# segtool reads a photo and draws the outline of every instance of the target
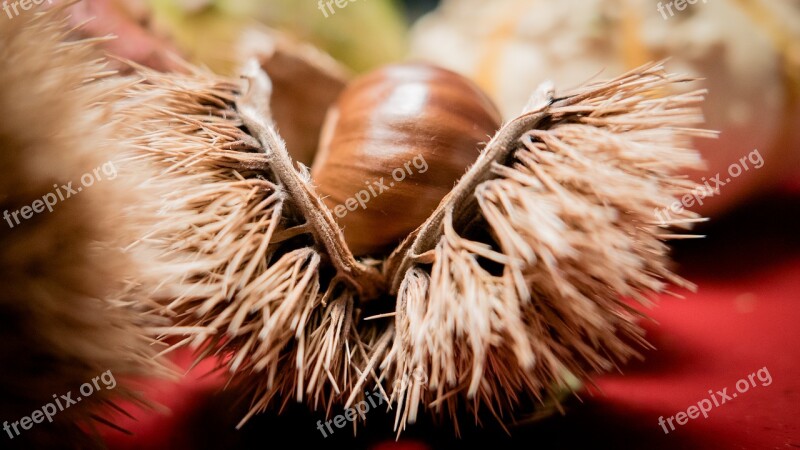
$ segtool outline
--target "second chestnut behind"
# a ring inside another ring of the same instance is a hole
[[[411,63],[387,66],[354,80],[343,92],[327,114],[312,172],[314,183],[344,233],[345,241],[355,256],[382,256],[389,252],[425,220],[478,156],[482,148],[500,126],[501,115],[488,97],[472,82],[460,75],[428,64]]]

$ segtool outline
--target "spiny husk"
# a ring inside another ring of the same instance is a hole
[[[156,249],[160,253],[153,267],[166,273],[181,273],[181,277],[164,277],[160,290],[153,292],[156,312],[173,320],[173,326],[153,330],[165,337],[186,336],[172,347],[188,345],[199,350],[199,358],[216,355],[233,380],[252,395],[252,409],[246,418],[266,408],[272,401],[306,400],[314,406],[329,406],[348,397],[355,386],[364,384],[368,373],[357,369],[365,366],[376,345],[388,346],[388,334],[369,331],[359,334],[356,325],[360,313],[355,297],[358,290],[336,277],[326,275],[331,269],[330,251],[315,241],[316,233],[285,184],[273,158],[278,152],[284,165],[292,162],[271,121],[269,126],[278,148],[266,148],[245,131],[240,111],[234,105],[242,97],[241,84],[197,70],[189,75],[162,74],[139,68],[144,81],[131,87],[118,119],[132,125],[129,134],[137,144],[138,160],[160,169],[161,175],[148,182],[170,193],[162,198],[161,219],[140,243]],[[306,171],[284,168],[301,189],[309,188]],[[269,92],[260,97],[267,109]]]
[[[119,384],[112,390],[101,389],[54,416],[52,422],[37,425],[3,444],[31,448],[90,448],[97,444],[80,430],[82,426],[96,427],[89,419],[107,423],[97,408],[123,400],[142,401],[126,378],[166,375],[165,369],[153,359],[156,351],[143,327],[155,324],[128,295],[131,279],[144,286],[150,279],[144,275],[139,255],[126,253],[121,248],[141,234],[157,211],[130,207],[145,198],[147,193],[133,189],[148,175],[145,167],[130,172],[119,162],[130,150],[126,141],[116,138],[119,123],[113,123],[110,105],[118,100],[122,87],[93,48],[94,44],[86,41],[65,42],[67,26],[58,9],[42,14],[27,13],[10,20],[0,20],[0,174],[0,211],[13,212],[72,181],[77,189],[82,176],[109,162],[116,168],[116,177],[109,174],[74,195],[12,227],[4,220],[0,228],[0,359],[0,420],[14,422],[71,390],[76,399],[80,385],[110,370]]]
[[[306,399],[313,405],[353,404],[367,384],[380,381],[375,373],[379,364],[393,387],[392,397],[398,404],[398,429],[415,420],[420,405],[446,409],[452,415],[463,405],[477,416],[482,405],[503,422],[525,397],[544,400],[567,386],[572,374],[584,379],[638,354],[631,343],[645,344],[635,320],[642,315],[622,298],[646,303],[649,294],[666,290],[667,283],[692,287],[669,271],[665,239],[675,237],[655,223],[654,212],[695,187],[676,173],[702,163],[690,145],[690,137],[711,135],[689,127],[701,120],[697,107],[702,91],[659,98],[666,85],[689,80],[665,74],[661,64],[650,64],[612,81],[594,84],[556,98],[550,90],[542,91],[528,111],[499,131],[476,163],[426,222],[385,263],[390,292],[397,295],[395,325],[361,321],[360,302],[376,298],[385,287],[374,275],[374,262],[354,261],[303,167],[295,168],[271,118],[269,102],[272,86],[263,74],[250,72],[242,85],[197,71],[190,75],[164,75],[140,69],[145,82],[132,86],[120,120],[132,124],[141,160],[162,169],[163,174],[150,182],[171,193],[162,198],[162,220],[143,241],[161,251],[156,267],[180,267],[181,278],[166,279],[156,297],[159,314],[173,318],[174,326],[161,330],[166,336],[187,335],[175,346],[190,345],[200,349],[200,357],[218,354],[220,362],[253,397],[250,416],[271,404]],[[686,226],[698,218],[684,211],[673,225]]]
[[[328,408],[337,402],[352,404],[371,383],[378,383],[377,366],[386,371],[398,409],[398,429],[415,420],[421,405],[454,413],[460,404],[477,415],[481,406],[504,421],[523,398],[543,398],[566,385],[570,373],[584,378],[637,354],[628,341],[644,343],[635,321],[641,314],[621,298],[647,303],[648,293],[665,291],[667,283],[692,287],[669,271],[665,239],[674,237],[654,222],[654,213],[694,187],[677,172],[701,164],[688,139],[709,134],[689,127],[701,120],[696,107],[703,92],[659,98],[663,86],[687,80],[665,74],[660,64],[647,65],[619,78],[557,97],[548,91],[523,116],[504,127],[429,220],[385,262],[389,293],[397,296],[394,324],[362,321],[360,303],[383,295],[386,287],[375,268],[383,261],[355,261],[303,167],[295,168],[271,118],[263,79],[250,73],[247,85],[190,68],[186,74],[167,75],[136,67],[140,79],[108,79],[99,62],[89,60],[86,44],[60,44],[63,24],[42,18],[16,21],[2,29],[2,134],[6,173],[3,206],[17,209],[59,182],[75,178],[106,156],[115,155],[124,174],[112,187],[99,185],[60,205],[58,211],[3,234],[3,277],[7,278],[0,311],[10,324],[33,324],[10,329],[11,356],[40,355],[58,362],[45,389],[63,392],[109,368],[116,374],[135,374],[155,367],[139,326],[157,321],[151,314],[132,315],[131,311],[144,306],[172,323],[151,329],[177,346],[192,345],[202,357],[213,355],[252,396],[250,416],[271,404],[299,400]],[[35,394],[44,389],[36,378],[2,373],[2,389],[15,393],[11,416],[41,406]],[[687,225],[698,218],[684,211],[673,225]],[[79,262],[64,260],[65,255],[79,255]],[[56,233],[68,240],[55,246]]]
[[[499,131],[475,164],[426,223],[405,242],[388,261],[389,278],[398,284],[394,344],[381,363],[395,381],[392,397],[398,404],[396,425],[400,430],[416,419],[421,405],[454,416],[460,404],[477,416],[482,407],[502,421],[510,421],[523,399],[544,399],[567,387],[571,373],[584,380],[592,373],[606,371],[637,354],[631,343],[645,344],[636,320],[641,315],[626,299],[648,305],[648,294],[664,291],[669,283],[690,289],[692,285],[670,272],[666,239],[675,237],[658,224],[653,212],[666,207],[696,186],[678,173],[702,165],[699,155],[691,147],[691,137],[709,137],[715,134],[690,127],[702,121],[698,106],[704,91],[661,97],[667,85],[691,80],[665,73],[661,64],[650,64],[610,81],[596,83],[556,97],[548,87],[539,92],[531,108]],[[698,219],[693,213],[684,210],[674,224],[685,226]]]
[[[175,346],[190,345],[200,349],[200,357],[216,354],[235,382],[247,387],[253,399],[249,416],[275,403],[306,399],[313,405],[353,404],[368,383],[380,382],[375,373],[380,364],[393,388],[399,430],[415,420],[420,405],[446,409],[452,416],[461,404],[476,415],[482,405],[503,422],[525,397],[543,400],[568,386],[573,374],[583,379],[638,354],[630,343],[645,345],[635,321],[641,314],[621,298],[647,303],[648,294],[663,291],[668,283],[692,287],[669,271],[665,239],[675,237],[654,223],[654,212],[695,187],[677,172],[702,164],[688,141],[710,133],[688,127],[702,119],[696,107],[703,92],[659,98],[665,85],[689,80],[665,74],[662,65],[653,63],[609,82],[594,84],[557,98],[546,89],[523,115],[503,128],[429,220],[385,262],[390,292],[397,295],[395,324],[361,321],[360,302],[375,298],[384,286],[370,275],[374,262],[354,261],[303,168],[295,168],[271,118],[269,103],[272,86],[264,75],[250,72],[244,85],[196,71],[191,75],[164,75],[141,69],[145,82],[132,86],[121,120],[133,124],[141,159],[162,169],[163,174],[150,182],[171,193],[163,200],[163,220],[145,240],[161,252],[157,266],[180,266],[181,278],[166,280],[156,296],[159,314],[173,318],[174,326],[161,330],[167,336],[188,335]],[[673,225],[688,225],[698,218],[685,211]]]

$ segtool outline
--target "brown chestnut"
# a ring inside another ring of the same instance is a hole
[[[500,126],[500,114],[489,98],[473,83],[461,75],[425,63],[411,63],[387,66],[354,80],[341,94],[326,116],[319,147],[312,169],[312,176],[320,194],[343,230],[346,242],[354,255],[381,254],[395,246],[426,219],[479,155],[480,148]]]

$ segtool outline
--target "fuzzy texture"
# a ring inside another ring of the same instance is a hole
[[[595,83],[557,98],[549,89],[534,98],[527,112],[501,129],[478,160],[431,217],[386,261],[354,261],[303,167],[295,168],[268,110],[272,85],[264,75],[250,74],[244,84],[196,71],[188,75],[166,75],[139,68],[144,82],[131,86],[118,114],[136,145],[139,160],[160,168],[161,175],[148,182],[169,194],[161,197],[161,220],[138,244],[156,249],[153,266],[164,275],[159,290],[150,293],[157,313],[174,321],[171,326],[153,330],[167,337],[182,336],[172,347],[192,346],[201,358],[214,355],[251,400],[249,417],[275,403],[281,405],[293,399],[329,409],[335,404],[352,405],[371,384],[392,383],[399,431],[415,420],[421,405],[453,414],[464,408],[477,416],[484,408],[501,421],[511,420],[525,398],[548,402],[570,387],[573,374],[583,380],[637,354],[633,344],[646,345],[635,322],[641,315],[625,298],[647,303],[648,294],[664,291],[669,283],[692,287],[670,272],[665,239],[679,237],[658,226],[653,211],[668,205],[695,186],[677,174],[682,168],[701,166],[698,154],[690,148],[690,137],[714,134],[688,127],[702,120],[697,106],[704,92],[660,97],[666,85],[689,80],[666,74],[661,64],[650,64],[611,81]],[[396,300],[395,320],[362,321],[364,302],[382,297]],[[687,226],[699,218],[686,211],[672,225]],[[371,277],[374,265],[383,265],[388,284]]]
[[[525,114],[502,129],[439,209],[441,220],[436,222],[437,213],[410,238],[409,252],[398,251],[392,256],[409,262],[389,266],[403,271],[397,299],[394,345],[381,364],[397,380],[406,380],[412,371],[426,375],[396,385],[391,397],[398,402],[397,425],[400,430],[416,419],[421,404],[455,416],[460,404],[476,415],[484,408],[504,423],[514,418],[513,411],[529,398],[544,400],[567,388],[572,374],[583,380],[637,354],[631,343],[645,344],[636,320],[642,315],[626,299],[648,304],[648,294],[664,291],[670,283],[687,288],[693,287],[669,271],[668,247],[662,240],[679,237],[659,226],[654,211],[667,207],[696,186],[677,174],[684,168],[699,168],[703,162],[691,147],[691,137],[714,137],[714,133],[688,128],[702,121],[698,107],[704,91],[660,97],[669,84],[691,81],[665,72],[661,64],[650,64],[608,82],[597,82],[570,93],[555,95],[544,90]],[[685,209],[673,225],[684,227],[699,219]],[[532,117],[536,124],[515,132],[514,127]],[[465,187],[468,195],[458,196]]]
[[[130,258],[150,257],[149,271],[129,286],[124,296],[172,322],[150,330],[176,347],[192,346],[200,358],[215,357],[252,401],[248,417],[272,405],[294,400],[329,409],[336,404],[352,405],[371,384],[392,383],[399,431],[416,419],[420,406],[455,413],[463,408],[476,415],[484,408],[501,421],[510,420],[526,398],[546,402],[568,387],[572,375],[584,380],[638,354],[632,344],[646,345],[635,321],[643,315],[627,300],[648,304],[648,295],[666,290],[668,285],[692,286],[671,273],[664,240],[677,237],[657,225],[655,213],[695,187],[676,173],[702,164],[689,139],[710,134],[690,127],[700,122],[698,107],[703,92],[663,96],[669,85],[689,80],[666,74],[661,64],[649,64],[611,81],[595,83],[561,96],[542,90],[521,117],[504,126],[434,214],[385,261],[356,261],[302,166],[296,167],[271,117],[272,83],[260,73],[249,73],[246,82],[237,82],[188,67],[184,74],[162,74],[136,66],[140,80],[130,82],[119,97],[110,100],[116,140],[135,149],[121,161],[124,168],[153,167],[159,174],[137,184],[135,191],[158,193],[142,203],[141,223],[156,206],[160,215],[126,249]],[[386,320],[364,321],[362,306],[378,297],[395,300],[394,324]],[[671,225],[686,226],[699,219],[684,210]]]
[[[142,255],[127,254],[122,248],[142,233],[147,219],[158,212],[138,205],[147,191],[133,191],[147,174],[143,167],[131,172],[120,163],[129,150],[124,141],[114,138],[118,130],[109,105],[119,100],[120,80],[109,80],[111,74],[88,41],[65,42],[67,27],[58,10],[43,14],[23,14],[13,20],[0,20],[0,193],[0,212],[13,213],[69,183],[82,190],[56,203],[51,213],[46,209],[17,224],[13,218],[0,223],[0,358],[0,420],[16,421],[70,390],[76,399],[79,386],[110,370],[119,384],[113,390],[102,389],[53,417],[53,422],[36,425],[8,444],[34,448],[91,447],[91,439],[83,438],[79,426],[95,427],[85,419],[105,422],[98,413],[98,406],[111,405],[118,399],[133,400],[139,398],[124,378],[165,374],[164,369],[153,361],[154,348],[143,327],[153,325],[128,294],[132,282],[144,285],[150,280],[142,271]],[[81,177],[87,173],[96,178],[92,186],[82,186]],[[103,166],[116,171],[99,172],[100,181],[92,171]]]
[[[291,168],[291,160],[271,121],[269,127],[278,147],[267,149],[242,129],[243,121],[234,104],[241,95],[241,84],[197,70],[189,75],[160,74],[140,67],[143,82],[130,87],[119,110],[119,120],[132,126],[128,133],[136,144],[138,160],[160,169],[161,174],[147,182],[170,194],[161,197],[161,218],[138,244],[159,251],[152,263],[154,270],[180,276],[162,276],[162,286],[147,295],[155,300],[155,311],[172,320],[173,326],[152,330],[164,338],[179,337],[172,349],[187,345],[198,350],[198,358],[218,355],[220,366],[230,371],[233,384],[241,387],[252,401],[250,413],[242,421],[271,404],[306,400],[314,407],[327,407],[342,402],[365,382],[370,371],[358,370],[368,365],[367,357],[378,347],[387,348],[389,335],[367,330],[357,331],[359,314],[353,285],[329,276],[332,267],[317,233],[303,215],[298,192],[292,196],[282,176],[289,171],[296,186],[310,189],[305,171]],[[279,171],[273,158],[279,152],[284,170]],[[265,109],[270,98],[263,97]]]
[[[462,407],[476,415],[484,407],[500,421],[511,420],[525,398],[548,402],[572,386],[573,375],[583,380],[637,354],[634,345],[646,345],[636,322],[642,315],[625,298],[647,304],[649,294],[664,291],[669,284],[692,287],[670,272],[665,239],[680,237],[659,226],[653,212],[696,187],[676,173],[702,163],[689,138],[714,134],[689,127],[702,121],[698,108],[703,91],[660,97],[667,85],[690,80],[666,74],[661,64],[650,64],[609,82],[599,82],[557,97],[548,89],[536,96],[525,115],[505,126],[434,214],[386,263],[387,291],[394,292],[391,280],[398,280],[394,325],[385,320],[363,321],[359,305],[376,295],[359,288],[359,276],[346,276],[349,254],[336,230],[325,228],[330,215],[318,198],[304,168],[295,169],[269,115],[269,81],[252,78],[242,86],[198,72],[188,77],[141,72],[147,81],[130,90],[125,122],[139,124],[136,133],[140,157],[163,169],[163,175],[151,182],[167,187],[162,221],[146,239],[162,252],[160,263],[181,265],[183,276],[165,283],[158,297],[158,313],[173,318],[175,325],[158,331],[186,337],[175,345],[198,347],[200,357],[214,355],[252,395],[250,416],[272,403],[306,400],[314,406],[353,405],[368,383],[379,382],[377,368],[392,385],[399,431],[415,420],[421,405],[455,415]],[[685,210],[672,225],[686,227],[699,218]],[[253,84],[265,86],[251,103]]]

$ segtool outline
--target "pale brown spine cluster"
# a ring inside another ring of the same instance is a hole
[[[146,270],[147,255],[122,251],[132,242],[141,238],[158,212],[151,198],[159,193],[143,186],[150,172],[147,166],[122,164],[132,148],[123,136],[125,128],[111,118],[132,80],[121,79],[107,69],[92,42],[66,40],[68,32],[58,9],[46,13],[22,15],[12,21],[0,19],[0,211],[14,211],[32,204],[35,215],[11,227],[4,220],[0,229],[0,286],[0,421],[11,427],[0,438],[2,448],[97,448],[97,441],[84,433],[108,422],[102,415],[122,402],[143,403],[131,382],[131,378],[168,376],[167,370],[154,358],[158,350],[145,328],[166,320],[144,312],[149,309],[140,296],[131,295],[130,286],[152,286]],[[119,383],[113,390],[102,389],[61,411],[52,422],[31,423],[31,413],[43,407],[71,390],[75,400],[79,387],[103,372],[113,373]],[[115,165],[119,170],[114,179],[96,183],[71,197],[55,189],[75,182],[75,191],[82,177],[96,167]],[[49,210],[36,207],[42,196],[49,193],[58,202]]]

